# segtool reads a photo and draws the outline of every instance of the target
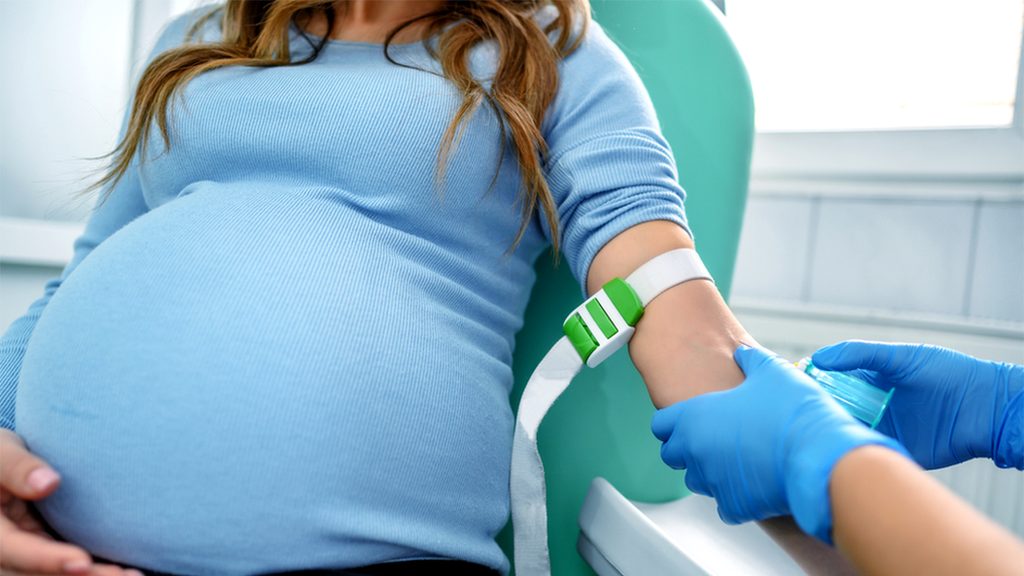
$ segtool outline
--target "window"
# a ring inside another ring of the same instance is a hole
[[[0,125],[0,265],[59,266],[70,259],[73,240],[78,236],[94,202],[94,196],[77,195],[96,178],[103,164],[89,158],[101,157],[114,147],[134,77],[169,18],[215,0],[0,0]],[[1,316],[4,325],[22,312],[41,292],[37,289],[21,292],[8,276]],[[53,275],[52,269],[33,274]]]
[[[729,9],[730,26],[746,62],[758,100],[758,128],[762,131],[860,130],[996,126],[1012,125],[1024,9],[1023,0],[934,1],[930,0],[862,0],[856,3],[789,0],[782,2],[759,2],[755,0],[730,0]]]
[[[83,3],[76,0],[0,0],[0,147],[0,217],[10,217],[75,221],[87,218],[93,200],[76,196],[99,164],[84,159],[104,155],[114,147],[128,95],[127,76],[132,18],[132,0],[97,0]]]
[[[1024,0],[864,0],[849,2],[728,0],[728,24],[751,74],[757,109],[758,141],[754,164],[754,177],[839,177],[844,178],[943,177],[1019,180],[1024,173],[1024,115],[1022,111],[1020,74]]]
[[[95,179],[102,163],[87,160],[107,154],[114,147],[134,78],[168,18],[213,0],[0,0],[0,129],[0,218],[69,221],[85,221],[93,204],[93,197],[75,196]]]

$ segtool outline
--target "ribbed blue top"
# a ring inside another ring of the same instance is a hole
[[[508,469],[514,420],[509,403],[512,349],[534,279],[532,263],[551,240],[541,218],[534,216],[519,247],[508,253],[520,222],[520,175],[508,144],[502,157],[498,119],[484,107],[470,120],[450,161],[443,190],[434,186],[438,146],[460,98],[441,76],[388,63],[378,45],[331,41],[315,62],[294,67],[218,69],[190,82],[174,118],[169,151],[155,133],[146,160],[139,162],[96,209],[66,271],[0,340],[0,424],[15,431],[65,477],[62,487],[39,507],[56,531],[97,555],[148,569],[188,575],[237,575],[426,558],[457,558],[505,570],[509,565],[493,539],[508,519]],[[664,218],[686,226],[674,163],[642,84],[622,54],[595,24],[579,49],[561,63],[561,86],[543,128],[550,150],[545,170],[558,207],[564,259],[582,281],[596,251],[615,234],[642,221]],[[422,44],[392,47],[396,60],[438,71]],[[484,79],[493,67],[493,48],[484,44],[473,53],[473,68]],[[170,24],[156,51],[182,42],[186,18]]]

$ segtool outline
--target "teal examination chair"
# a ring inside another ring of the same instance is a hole
[[[707,0],[591,0],[595,20],[619,43],[647,87],[678,165],[679,181],[687,193],[686,209],[699,252],[723,296],[728,298],[747,193],[754,132],[754,107],[750,82],[741,57],[725,29],[720,11]],[[553,576],[595,574],[577,550],[578,517],[594,478],[604,478],[611,491],[638,502],[672,502],[687,495],[681,473],[671,470],[660,461],[659,444],[648,429],[654,409],[641,379],[625,351],[618,352],[595,369],[585,368],[549,412],[539,430],[538,441],[547,476],[549,540]],[[512,400],[514,409],[532,372],[549,348],[560,338],[563,319],[582,301],[580,287],[565,264],[554,265],[550,253],[539,257],[534,295],[526,312],[524,329],[518,334],[513,366],[516,377]],[[498,537],[508,556],[512,557],[512,522]]]

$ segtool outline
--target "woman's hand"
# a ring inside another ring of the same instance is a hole
[[[897,443],[857,422],[815,383],[791,364],[765,350],[742,346],[735,351],[735,359],[747,378],[736,389],[706,394],[674,405],[655,413],[651,429],[662,442],[662,458],[670,467],[687,469],[685,483],[693,492],[715,497],[721,519],[732,524],[792,514],[802,530],[830,544],[832,523],[828,493],[829,478],[833,467],[844,454],[862,445],[881,444],[900,451]]]
[[[141,576],[136,570],[124,570],[115,566],[94,564],[90,555],[79,547],[55,541],[45,530],[41,521],[28,502],[48,497],[60,484],[60,476],[43,461],[29,453],[21,439],[10,430],[0,429],[0,575],[8,576],[50,575],[61,574],[75,576]]]
[[[953,350],[927,345],[848,341],[822,348],[813,355],[812,360],[816,367],[826,370],[854,371],[857,376],[883,390],[897,389],[878,426],[878,430],[900,441],[922,467],[929,469],[940,468],[978,457],[993,458],[1000,467],[1023,467],[1020,449],[1020,397],[1024,388],[1024,366],[980,360]]]

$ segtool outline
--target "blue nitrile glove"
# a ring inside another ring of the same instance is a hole
[[[854,448],[868,444],[886,445],[903,452],[898,443],[855,420],[815,382],[788,362],[763,349],[740,346],[733,355],[747,378],[735,389],[702,395],[658,411],[652,421],[652,432],[664,442],[661,452],[663,460],[674,468],[687,470],[685,482],[692,492],[716,498],[721,519],[730,524],[792,514],[803,531],[831,545],[832,518],[828,490],[832,469],[841,457]]]
[[[959,352],[935,346],[848,341],[820,349],[811,357],[814,365],[824,370],[853,371],[855,375],[883,390],[896,389],[889,406],[878,425],[878,430],[899,440],[922,467],[929,469],[940,468],[978,457],[991,457],[998,467],[1024,469],[1024,366],[980,360]]]

